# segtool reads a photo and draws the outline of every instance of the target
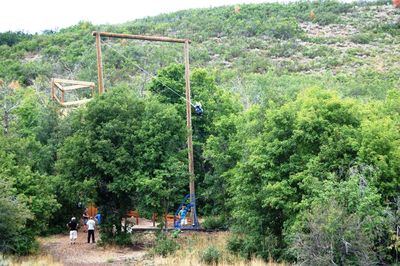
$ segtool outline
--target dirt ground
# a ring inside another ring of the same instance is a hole
[[[126,248],[116,247],[101,247],[93,243],[87,244],[87,234],[82,231],[78,231],[78,238],[75,244],[70,244],[69,235],[55,235],[40,239],[41,250],[43,251],[44,255],[49,255],[57,262],[61,263],[63,265],[154,265],[153,261],[146,258],[146,251],[139,247]]]
[[[70,244],[69,235],[68,233],[39,238],[41,255],[63,265],[147,265],[155,265],[154,260],[145,254],[149,253],[144,248],[139,246],[126,248],[113,246],[102,247],[92,243],[88,244],[87,241],[87,233],[83,232],[83,227],[78,232],[78,238],[75,244]],[[144,218],[139,218],[139,224],[134,224],[133,228],[140,229],[154,229],[152,221]],[[140,234],[145,241],[154,237],[154,231],[149,231],[148,235],[145,233]],[[95,235],[97,242],[99,235],[97,229]],[[144,242],[142,238],[140,242]],[[46,263],[42,265],[50,265]]]

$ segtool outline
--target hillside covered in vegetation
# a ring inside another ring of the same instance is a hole
[[[187,155],[185,119],[183,49],[181,45],[128,40],[102,39],[103,59],[106,94],[96,97],[84,107],[78,108],[63,116],[59,106],[50,100],[51,77],[98,82],[94,31],[163,36],[192,39],[190,49],[192,102],[201,102],[205,114],[193,116],[193,133],[198,213],[204,218],[203,228],[230,229],[231,235],[227,244],[230,251],[247,258],[304,263],[308,265],[383,265],[399,263],[400,241],[399,231],[400,225],[400,11],[386,1],[347,3],[320,1],[312,2],[253,4],[181,11],[137,20],[118,25],[93,25],[85,21],[68,28],[33,35],[20,32],[0,32],[0,252],[5,253],[28,254],[37,250],[36,236],[62,231],[71,215],[81,216],[83,205],[94,202],[105,217],[101,238],[105,243],[130,244],[132,236],[122,229],[120,221],[129,210],[138,209],[146,218],[155,213],[174,212],[188,190]],[[67,100],[74,100],[88,95],[70,93]],[[167,236],[161,236],[159,242],[174,241]]]

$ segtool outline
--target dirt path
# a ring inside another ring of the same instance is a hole
[[[47,255],[49,255],[54,258],[54,260],[66,265],[143,265],[153,265],[152,261],[145,258],[146,252],[140,248],[100,247],[95,244],[87,244],[87,233],[80,231],[78,234],[78,238],[76,244],[69,244],[69,235],[55,235],[40,239],[41,250]]]

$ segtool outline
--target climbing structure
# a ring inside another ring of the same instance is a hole
[[[96,37],[97,64],[98,72],[98,78],[99,94],[101,95],[104,91],[103,70],[101,40],[103,38],[107,38],[130,39],[157,42],[165,42],[183,44],[183,48],[185,71],[185,84],[186,120],[186,124],[188,132],[187,141],[188,152],[189,188],[190,193],[188,194],[190,199],[190,212],[191,220],[196,222],[196,228],[200,227],[197,220],[196,209],[195,184],[194,179],[195,179],[193,154],[192,133],[192,129],[191,108],[194,107],[197,114],[202,114],[203,110],[200,104],[194,105],[191,103],[190,80],[189,46],[192,40],[155,36],[136,35],[104,32],[98,32],[96,31],[91,34]],[[143,67],[137,66],[140,70],[144,71]]]
[[[196,200],[195,195],[193,195],[187,194],[182,201],[175,213],[175,217],[179,217],[179,219],[174,219],[174,228],[179,229],[199,229],[200,225],[198,219],[196,208],[193,208],[193,203],[195,206]],[[182,217],[180,217],[180,211],[182,208],[182,206],[186,206],[186,207],[189,212],[188,218],[187,220],[187,224],[185,225],[182,224]]]
[[[79,106],[84,104],[91,100],[91,98],[86,98],[78,100],[72,101],[67,101],[65,96],[67,92],[75,91],[81,89],[90,89],[92,98],[94,95],[95,84],[93,82],[79,81],[74,80],[58,79],[54,78],[52,81],[52,86],[51,93],[52,99],[56,101],[63,107],[70,107]]]

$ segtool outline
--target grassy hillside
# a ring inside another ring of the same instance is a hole
[[[328,87],[341,89],[345,95],[383,98],[386,90],[390,88],[397,88],[399,84],[396,72],[399,66],[400,52],[400,28],[399,24],[400,12],[385,1],[379,2],[339,3],[332,1],[304,2],[285,4],[253,4],[206,9],[196,9],[150,17],[118,25],[95,25],[85,22],[56,32],[46,31],[42,34],[33,36],[20,33],[2,33],[0,37],[0,79],[7,83],[17,79],[21,85],[29,86],[33,85],[41,90],[48,90],[50,77],[72,78],[82,80],[97,81],[94,39],[90,32],[97,30],[135,34],[160,35],[192,39],[191,52],[191,65],[197,67],[204,67],[215,73],[219,83],[230,90],[239,92],[245,102],[261,101],[265,85],[283,83],[283,86],[293,86],[298,89],[323,82]],[[134,64],[139,65],[154,74],[159,68],[175,62],[183,62],[181,45],[120,40],[103,40],[107,43],[103,47],[106,88],[121,83],[133,83],[143,88],[148,78]],[[291,80],[290,84],[286,83],[287,78]]]

